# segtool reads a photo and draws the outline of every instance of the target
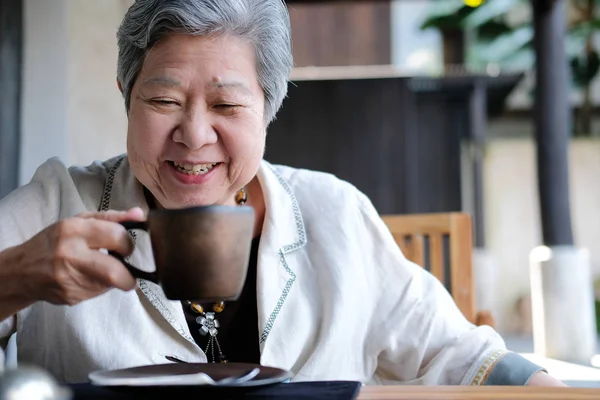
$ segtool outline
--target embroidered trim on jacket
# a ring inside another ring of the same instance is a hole
[[[125,155],[120,157],[110,169],[104,187],[100,206],[99,211],[108,211],[110,207],[110,202],[112,194],[112,190],[114,183],[114,179],[117,171],[121,165],[125,158]],[[137,239],[137,234],[133,231],[128,231],[133,240],[134,244],[136,243]],[[131,257],[126,257],[125,261],[129,262]]]
[[[285,245],[279,252],[280,258],[280,262],[290,277],[287,281],[280,297],[274,309],[271,313],[260,338],[260,344],[264,343],[271,331],[275,321],[280,312],[297,277],[293,271],[289,266],[285,258],[285,254],[302,247],[306,244],[306,238],[304,225],[299,206],[297,202],[296,198],[291,189],[283,177],[269,164],[267,164],[291,199],[298,237],[298,241],[292,244]]]
[[[170,325],[174,327],[179,334],[192,343],[197,344],[194,340],[183,328],[175,319],[172,315],[170,311],[163,303],[160,298],[155,293],[153,288],[144,280],[138,279],[138,284],[143,294],[147,297],[150,302],[165,318]]]
[[[493,368],[496,363],[507,353],[505,350],[498,350],[488,357],[478,370],[475,375],[470,385],[482,385]]]
[[[261,335],[260,340],[261,344],[265,342],[282,307],[287,297],[292,286],[296,279],[296,275],[289,267],[284,256],[284,252],[280,249],[280,261],[287,272],[290,276],[274,309],[270,315],[266,325]]]
[[[110,201],[114,179],[116,172],[124,160],[125,156],[120,157],[110,169],[106,179],[100,204],[99,211],[108,211],[110,206]]]

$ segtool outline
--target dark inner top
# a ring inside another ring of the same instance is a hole
[[[259,334],[256,291],[257,257],[260,237],[256,237],[252,242],[247,275],[245,283],[239,298],[235,301],[226,302],[224,310],[220,313],[215,313],[215,318],[220,322],[217,337],[222,351],[228,362],[260,363]],[[189,306],[183,304],[186,319],[192,335],[197,344],[206,352],[210,335],[202,335],[199,330],[200,326],[195,320],[199,314],[191,310]],[[213,311],[213,303],[201,303],[206,313]],[[219,359],[217,350],[213,345],[214,353],[214,358],[218,363]],[[210,363],[213,359],[212,350],[206,355]]]

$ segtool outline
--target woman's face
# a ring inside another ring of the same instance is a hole
[[[254,53],[251,45],[234,36],[203,37],[173,34],[165,37],[148,52],[141,71],[132,88],[128,125],[127,148],[130,164],[137,179],[151,192],[158,203],[164,208],[180,208],[188,206],[218,204],[234,204],[235,193],[255,177],[264,152],[266,128],[265,124],[263,92],[257,78]]]

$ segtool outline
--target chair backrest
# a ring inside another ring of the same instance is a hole
[[[472,266],[472,227],[470,215],[463,213],[437,213],[431,214],[386,215],[381,216],[407,259],[425,268],[443,283],[452,296],[458,307],[469,321],[475,322],[473,275]]]

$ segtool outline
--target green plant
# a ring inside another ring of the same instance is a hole
[[[532,68],[535,63],[533,47],[534,30],[532,25],[530,0],[488,0],[476,8],[469,7],[460,0],[443,0],[435,3],[431,13],[421,25],[421,29],[459,29],[469,36],[470,40],[466,56],[467,64],[476,69],[481,69],[490,64],[495,64],[506,70],[523,70]],[[573,17],[569,20],[565,46],[574,88],[581,91],[583,99],[580,111],[575,115],[574,134],[590,134],[592,105],[591,98],[591,84],[600,71],[600,58],[598,50],[593,41],[593,35],[600,31],[600,19],[598,15],[600,8],[600,0],[569,0]]]

